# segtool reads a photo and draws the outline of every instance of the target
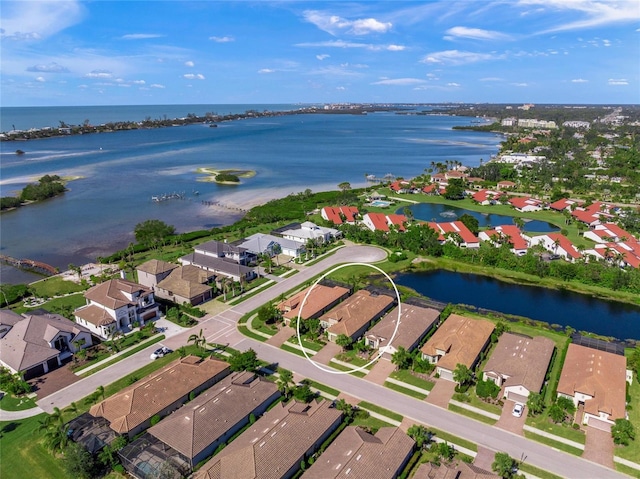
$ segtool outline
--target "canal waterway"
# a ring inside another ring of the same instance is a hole
[[[623,303],[602,300],[586,295],[564,290],[557,290],[509,283],[485,276],[440,270],[398,274],[395,279],[397,284],[408,287],[429,298],[446,303],[465,304],[515,315],[562,326],[570,326],[579,331],[587,331],[620,339],[640,339],[640,307]]]
[[[444,204],[426,203],[414,204],[408,207],[412,211],[415,218],[419,220],[441,222],[454,221],[464,214],[470,215],[477,219],[480,227],[494,227],[500,225],[507,225],[514,224],[513,217],[509,216],[489,213],[482,213]],[[537,232],[542,233],[555,232],[561,230],[557,226],[547,222],[536,220],[525,220],[524,229],[525,232]],[[397,211],[401,215],[405,206]]]

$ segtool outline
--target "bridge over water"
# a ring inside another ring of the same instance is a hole
[[[10,256],[6,255],[0,255],[0,261],[21,269],[36,271],[37,272],[48,275],[54,275],[59,273],[59,269],[47,264],[42,262],[29,259],[22,259],[14,258]]]

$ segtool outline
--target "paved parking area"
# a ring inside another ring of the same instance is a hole
[[[386,359],[381,358],[377,362],[369,372],[365,378],[367,380],[377,384],[383,385],[386,380],[391,373],[396,369],[396,366]]]
[[[613,459],[614,451],[614,446],[613,439],[610,432],[587,426],[585,427],[586,433],[586,437],[585,448],[582,457],[607,467],[614,468],[614,463]]]
[[[331,359],[342,352],[342,348],[336,344],[332,342],[328,342],[322,349],[313,356],[313,361],[319,363],[327,365],[330,363]]]
[[[505,400],[500,419],[496,422],[495,426],[519,435],[523,435],[523,429],[528,411],[525,405],[525,409],[521,417],[517,417],[513,416],[512,412],[516,402],[511,400]]]
[[[27,381],[32,385],[37,396],[37,401],[63,388],[80,380],[81,378],[77,376],[69,369],[68,365],[63,366],[37,378]]]
[[[279,347],[291,337],[297,334],[295,330],[289,326],[283,326],[276,334],[266,341],[266,343],[276,347]]]
[[[436,379],[435,385],[425,400],[428,403],[447,409],[450,400],[455,392],[456,383],[442,379]]]
[[[473,461],[473,465],[485,471],[492,471],[492,465],[495,459],[495,452],[481,446],[478,446],[477,454]]]

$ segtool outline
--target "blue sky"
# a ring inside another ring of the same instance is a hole
[[[378,102],[522,102],[545,103],[640,103],[640,2],[636,0],[517,0],[345,2],[263,1],[14,1],[0,1],[1,66],[1,102],[3,106],[167,104]]]

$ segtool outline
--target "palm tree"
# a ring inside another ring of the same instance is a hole
[[[204,350],[207,342],[202,329],[200,329],[199,334],[191,334],[189,337],[187,342],[190,343],[192,342],[197,348],[202,349]]]
[[[78,407],[76,403],[74,402],[73,402],[64,410],[65,414],[67,412],[73,415],[77,415],[78,411]]]
[[[96,388],[96,394],[97,396],[101,396],[104,401],[105,397],[105,389],[103,385],[101,385]]]
[[[285,369],[279,368],[278,373],[279,373],[279,377],[276,383],[280,391],[283,395],[285,399],[288,397],[292,389],[293,383],[294,385],[293,378],[293,373],[290,371]]]
[[[113,347],[117,353],[119,351],[118,338],[120,337],[124,337],[124,334],[120,329],[116,328],[114,330],[109,333],[109,337],[111,340]]]

